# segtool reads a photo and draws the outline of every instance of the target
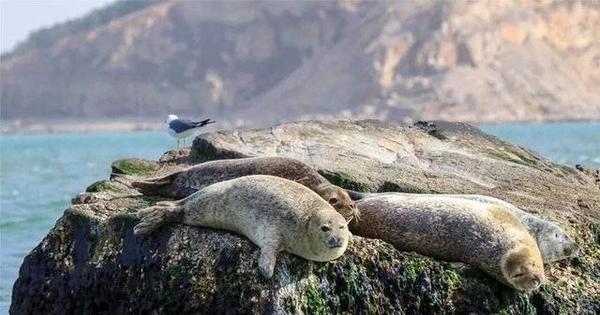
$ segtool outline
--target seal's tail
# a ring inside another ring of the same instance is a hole
[[[153,206],[141,210],[136,214],[141,220],[134,228],[134,235],[145,235],[155,231],[164,225],[171,223],[181,222],[183,218],[184,208],[180,206],[175,202],[170,203],[166,202],[161,202],[160,205]]]
[[[131,186],[137,189],[137,190],[145,195],[156,195],[160,196],[171,197],[169,194],[170,189],[166,189],[170,186],[180,173],[181,172],[176,172],[166,176],[158,178],[151,179],[138,181],[132,181]]]

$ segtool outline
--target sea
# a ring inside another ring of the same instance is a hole
[[[0,134],[0,314],[8,314],[12,288],[24,258],[33,248],[37,246],[69,205],[71,198],[95,181],[109,178],[111,161],[122,158],[131,157],[159,159],[165,151],[174,149],[176,142],[163,132],[141,132],[128,132],[72,134]],[[582,164],[600,168],[600,123],[553,123],[549,124],[509,124],[479,125],[482,130],[514,143],[537,151],[543,156],[556,162],[569,165]]]

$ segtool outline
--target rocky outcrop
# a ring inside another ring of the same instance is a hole
[[[219,132],[199,135],[191,149],[166,154],[160,162],[132,159],[113,162],[113,179],[95,183],[73,200],[73,204],[41,243],[25,259],[14,287],[10,314],[393,314],[596,314],[600,309],[600,190],[592,173],[553,163],[528,150],[503,141],[466,124],[439,122],[420,122],[412,126],[389,125],[378,121],[311,121],[285,124],[266,129]],[[207,160],[267,155],[295,157],[311,165],[336,184],[356,190],[450,193],[481,193],[505,199],[532,213],[561,224],[575,237],[582,249],[581,257],[547,266],[550,283],[531,293],[513,291],[468,265],[439,261],[413,253],[402,252],[381,241],[355,237],[347,252],[338,260],[326,263],[309,262],[289,254],[280,254],[273,280],[264,280],[257,271],[258,248],[246,239],[231,233],[172,224],[147,238],[132,235],[132,228],[138,221],[134,212],[159,201],[159,197],[140,195],[127,186],[130,179],[151,177]]]
[[[378,121],[345,121],[325,122],[309,122],[285,124],[267,129],[211,133],[201,135],[194,141],[193,155],[199,159],[230,158],[277,155],[297,158],[315,167],[332,182],[361,191],[395,191],[423,193],[473,193],[494,196],[519,205],[528,210],[543,214],[554,220],[568,219],[576,214],[585,214],[600,220],[600,213],[588,210],[600,208],[600,199],[593,178],[571,167],[550,162],[534,152],[503,141],[467,124],[442,122],[419,122],[410,127],[385,124]],[[578,207],[578,203],[588,207]]]
[[[118,18],[92,29],[73,33],[55,42],[52,46],[14,54],[3,59],[0,66],[2,118],[25,120],[19,128],[27,128],[27,123],[49,118],[161,117],[168,112],[212,117],[223,122],[269,125],[281,120],[334,117],[396,120],[440,119],[470,121],[600,120],[600,31],[600,5],[593,1],[506,1],[498,2],[480,1],[290,1],[274,2],[162,1]]]

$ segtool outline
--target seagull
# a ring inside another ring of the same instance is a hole
[[[215,121],[211,121],[210,118],[202,121],[196,122],[188,120],[183,119],[179,119],[176,115],[170,113],[165,121],[167,131],[172,137],[177,138],[177,151],[180,147],[180,139],[183,139],[184,145],[185,147],[185,139],[195,133],[200,128],[205,126],[209,124],[215,123]]]

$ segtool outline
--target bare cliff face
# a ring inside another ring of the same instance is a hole
[[[282,120],[337,117],[393,120],[440,119],[471,121],[512,121],[600,119],[600,3],[596,1],[575,2],[533,1],[412,1],[378,2],[341,1],[333,2],[210,2],[187,1],[159,3],[142,8],[98,27],[66,36],[46,48],[33,49],[3,58],[0,66],[2,119],[76,117],[95,118],[163,115],[168,112],[207,115],[235,122],[267,124]]]

